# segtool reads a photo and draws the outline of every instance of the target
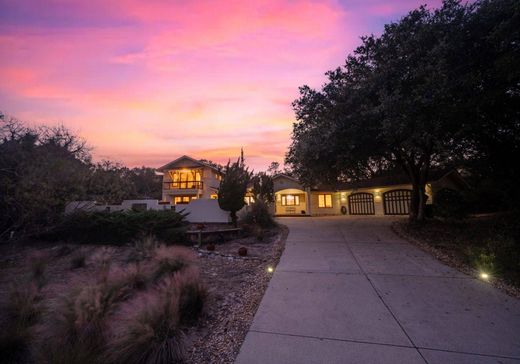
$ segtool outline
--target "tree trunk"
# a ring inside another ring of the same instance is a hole
[[[236,211],[230,211],[230,215],[233,225],[236,229],[237,226],[238,228],[237,219]]]

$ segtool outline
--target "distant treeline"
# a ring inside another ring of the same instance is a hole
[[[123,199],[144,198],[161,199],[161,176],[157,176],[153,168],[143,167],[131,169],[113,161],[92,162],[91,151],[86,141],[75,135],[63,126],[49,127],[30,127],[15,118],[4,116],[0,120],[0,240],[4,240],[13,235],[20,236],[44,230],[52,226],[60,220],[66,203],[73,200],[94,200],[105,203],[120,203]]]

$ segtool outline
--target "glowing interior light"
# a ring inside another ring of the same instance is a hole
[[[267,272],[269,273],[273,273],[274,269],[274,268],[270,266],[268,267],[267,268]]]

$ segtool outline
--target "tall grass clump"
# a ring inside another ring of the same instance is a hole
[[[177,294],[170,290],[162,290],[155,294],[149,294],[137,305],[128,306],[127,310],[122,314],[123,320],[118,321],[114,331],[114,335],[110,341],[106,353],[106,362],[116,364],[122,363],[131,364],[152,364],[183,363],[185,348],[184,335],[179,322],[179,300]]]
[[[154,263],[156,266],[154,277],[156,280],[165,275],[174,273],[183,269],[191,265],[195,262],[196,258],[195,254],[189,249],[184,247],[174,246],[169,247],[165,246],[161,246],[156,249],[154,259]]]
[[[100,353],[105,348],[108,323],[107,318],[114,313],[119,303],[128,296],[128,288],[123,285],[105,283],[85,286],[61,297],[54,302],[41,329],[40,337],[41,341],[39,353],[42,362],[57,363],[102,363]]]
[[[191,324],[198,320],[205,308],[208,297],[208,292],[206,286],[202,283],[199,272],[198,270],[192,267],[176,273],[170,278],[165,283],[167,289],[175,291],[179,298],[179,313],[181,324]]]
[[[10,363],[21,363],[29,361],[30,353],[30,347],[33,336],[32,328],[37,322],[42,312],[40,291],[38,285],[34,282],[30,282],[23,284],[16,284],[12,286],[8,294],[8,298],[7,303],[4,309],[5,320],[0,331],[0,358],[3,362]]]
[[[134,248],[131,252],[129,256],[128,260],[132,262],[140,262],[152,258],[155,254],[156,249],[160,246],[159,240],[153,235],[144,235],[134,241]]]
[[[45,273],[49,262],[50,256],[47,252],[40,251],[36,251],[29,255],[28,262],[30,268],[31,274],[31,279],[41,287],[45,284]]]

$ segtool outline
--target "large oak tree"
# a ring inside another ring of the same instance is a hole
[[[397,22],[386,25],[382,35],[363,37],[361,45],[348,57],[344,66],[328,73],[328,81],[319,91],[303,85],[300,89],[300,98],[293,103],[297,121],[293,129],[293,140],[285,160],[305,184],[310,185],[322,182],[333,183],[344,180],[359,180],[384,171],[400,169],[408,175],[413,188],[410,216],[411,220],[423,220],[426,200],[425,187],[430,169],[476,159],[487,144],[479,139],[499,134],[502,127],[518,136],[518,130],[512,130],[511,124],[518,127],[518,42],[516,43],[519,4],[513,0],[482,1],[467,6],[452,0],[443,2],[441,9],[431,11],[424,7],[414,10]],[[500,56],[517,69],[509,71],[499,66],[500,78],[481,63],[467,56],[480,51],[490,58],[483,64],[496,63],[497,48],[506,53]],[[495,99],[502,103],[494,113],[480,109],[478,105],[494,104]],[[484,71],[486,78],[480,82]]]

